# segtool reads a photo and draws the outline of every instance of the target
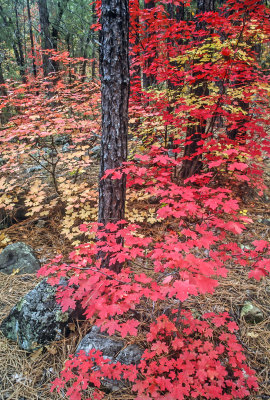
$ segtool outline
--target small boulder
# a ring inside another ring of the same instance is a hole
[[[115,359],[116,362],[120,362],[122,364],[128,365],[133,364],[138,365],[141,360],[144,350],[134,344],[130,345],[126,346],[128,347],[123,348]]]
[[[55,296],[56,289],[43,280],[32,290],[17,303],[11,310],[8,316],[5,318],[0,326],[2,333],[9,339],[17,342],[20,348],[30,352],[53,341],[61,339],[65,333],[68,333],[67,327],[69,322],[76,318],[82,318],[82,313],[80,309],[63,312],[60,305],[56,303]]]
[[[124,341],[112,339],[107,333],[102,333],[97,326],[93,326],[90,332],[86,334],[79,344],[77,348],[76,353],[82,350],[88,355],[90,351],[94,349],[102,351],[104,357],[113,359],[119,352],[124,346]]]
[[[243,308],[242,306],[241,314],[240,314],[242,318],[244,318],[247,323],[258,323],[262,321],[263,321],[264,317],[263,312],[256,306],[250,302],[246,301],[248,302],[245,302]]]
[[[21,274],[32,273],[36,273],[40,268],[40,263],[38,259],[35,255],[33,249],[29,246],[22,242],[16,242],[5,247],[5,248],[0,254],[0,272],[7,274],[11,274],[15,270],[19,270],[18,273]]]
[[[66,134],[58,134],[60,135],[56,135],[54,139],[54,143],[57,145],[64,145],[68,143],[70,143],[71,139],[70,135]]]
[[[94,349],[102,351],[104,358],[109,358],[112,364],[119,362],[125,365],[138,364],[142,358],[143,350],[135,344],[129,345],[125,348],[125,342],[119,338],[119,340],[111,338],[107,333],[101,333],[99,328],[97,326],[93,326],[91,330],[82,340],[79,344],[77,348],[76,355],[80,350],[84,350],[86,354],[89,354],[90,350]],[[105,376],[102,380],[102,387],[106,390],[111,391],[115,391],[120,389],[126,386],[130,386],[130,382],[128,380],[120,379],[122,380],[110,379]]]

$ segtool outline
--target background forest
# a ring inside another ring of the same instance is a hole
[[[270,14],[268,1],[259,0],[169,0],[129,1],[41,0],[3,0],[0,5],[0,121],[0,248],[16,241],[24,241],[34,247],[43,264],[38,276],[46,276],[52,285],[58,284],[58,300],[65,311],[80,303],[85,311],[85,321],[72,326],[70,338],[38,350],[30,356],[3,340],[2,360],[9,360],[7,353],[16,354],[6,365],[2,386],[9,399],[18,399],[23,389],[24,398],[117,399],[268,399],[270,395],[268,351],[270,346],[269,257],[269,54]],[[109,364],[98,351],[68,359],[68,353],[75,353],[79,338],[95,323],[102,331],[136,344],[144,351],[139,365]],[[14,272],[8,279],[1,276],[4,304],[11,281],[20,295],[36,282],[36,277],[25,281]],[[125,380],[126,385],[114,393],[107,393],[102,386],[103,377]],[[245,319],[242,310],[248,302],[259,306],[262,318],[258,321]],[[36,379],[16,382],[13,369],[18,359],[23,367],[22,374]],[[106,97],[107,87],[116,93],[115,97]],[[53,392],[49,394],[49,382],[54,381]],[[109,119],[110,130],[106,137],[106,123]],[[13,394],[9,392],[10,381],[15,389]],[[111,75],[105,75],[109,64]]]

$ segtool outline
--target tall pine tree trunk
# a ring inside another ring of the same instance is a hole
[[[18,7],[18,0],[15,0],[14,4],[15,18],[15,34],[17,45],[17,52],[16,59],[19,66],[20,74],[21,77],[23,82],[26,82],[25,69],[25,60],[23,50],[23,45],[21,32],[19,24]]]
[[[31,48],[32,62],[33,70],[33,74],[36,78],[37,75],[36,64],[35,52],[34,45],[34,39],[32,26],[32,22],[30,6],[29,0],[27,0],[27,9],[28,21],[30,38]]]
[[[50,34],[50,26],[48,9],[47,4],[47,0],[38,0],[38,6],[39,10],[40,22],[42,41],[42,50],[45,50],[44,51],[53,49],[53,43]],[[49,74],[49,73],[54,72],[54,67],[51,61],[50,60],[50,56],[47,54],[43,53],[42,55],[43,65],[43,73],[45,77]]]
[[[56,17],[52,24],[52,32],[51,36],[52,44],[53,49],[57,51],[58,49],[59,30],[63,15],[67,7],[68,1],[70,0],[63,0],[60,2],[59,0],[57,3],[57,10]]]
[[[102,0],[101,13],[101,26],[100,68],[101,80],[102,112],[102,131],[100,176],[99,191],[99,205],[98,222],[105,225],[110,222],[115,223],[124,218],[126,190],[126,179],[123,175],[120,179],[113,180],[109,177],[105,179],[101,179],[107,170],[119,167],[127,158],[128,109],[129,89],[129,60],[128,56],[129,36],[129,11],[128,0]],[[104,253],[100,253],[103,267],[109,267],[109,258]],[[118,272],[122,266],[118,264],[113,264],[110,268]]]

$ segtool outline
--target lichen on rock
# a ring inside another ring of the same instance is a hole
[[[55,295],[56,289],[43,280],[32,290],[17,303],[11,310],[8,316],[5,318],[0,326],[2,333],[9,339],[17,342],[20,348],[30,352],[51,342],[51,341],[60,340],[68,331],[68,324],[73,319],[82,317],[81,310],[70,310],[63,313],[60,305],[56,302]]]

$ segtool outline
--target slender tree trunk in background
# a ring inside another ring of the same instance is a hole
[[[32,19],[31,15],[30,6],[29,0],[27,0],[27,7],[28,21],[30,38],[31,46],[32,63],[33,69],[33,74],[36,78],[37,75],[36,64],[35,52],[34,43],[34,39],[32,25]]]
[[[82,45],[82,50],[81,52],[82,56],[84,59],[83,63],[82,61],[81,72],[82,78],[82,82],[84,82],[86,77],[87,57],[87,51],[90,41],[92,34],[91,30],[89,29],[86,40],[83,46]]]
[[[52,24],[52,36],[51,34],[52,42],[52,48],[57,51],[58,49],[59,29],[62,18],[65,10],[67,6],[69,0],[63,0],[60,2],[59,0],[57,3],[57,15],[55,19]]]
[[[173,5],[175,4],[169,3],[167,6],[168,14],[169,12],[170,17],[178,22],[184,20],[185,14],[185,9],[184,5],[178,6]]]
[[[67,50],[69,54],[71,54],[71,50],[70,41],[71,36],[69,32],[66,36],[66,40]],[[69,61],[68,67],[69,83],[70,84],[72,83],[72,79],[73,79],[72,75],[72,71],[71,69],[72,67],[70,62]]]
[[[140,94],[142,86],[141,66],[139,64],[135,66],[133,66],[133,74],[132,79],[136,82],[138,83],[140,89],[139,92]],[[137,16],[135,20],[135,25],[134,23],[133,31],[134,31],[136,36],[135,39],[135,46],[139,46],[140,42],[140,36],[139,32],[140,22],[139,16]],[[136,8],[140,8],[139,0],[136,0]],[[131,65],[132,63],[132,58],[131,56]]]
[[[171,19],[177,22],[184,21],[185,19],[185,9],[184,5],[180,6],[175,6],[175,5],[170,3],[170,4],[167,5],[167,10],[169,14]],[[171,37],[171,38],[168,39],[168,43],[171,43],[172,46],[177,45],[181,45],[182,41],[180,40],[177,41],[177,43],[175,43],[175,39]],[[176,89],[177,91],[177,86],[175,86],[169,79],[168,84],[168,88],[171,89]],[[174,61],[171,61],[170,65],[177,67],[178,63]]]
[[[3,73],[2,64],[2,60],[0,60],[0,96],[7,96],[7,92],[6,87],[1,85],[5,85],[5,81]],[[0,56],[1,58],[1,54]]]
[[[99,190],[99,201],[98,222],[104,224],[111,222],[114,223],[124,218],[125,208],[126,186],[126,179],[124,175],[122,178],[113,180],[109,177],[105,179],[101,179],[106,171],[121,166],[123,162],[127,160],[128,107],[129,91],[129,4],[128,0],[102,0],[101,13],[101,35],[100,58],[101,89],[102,109],[102,130],[100,175]],[[102,260],[102,266],[110,268],[119,273],[121,267],[120,263],[109,266],[109,260],[103,252],[99,255]]]
[[[85,60],[82,63],[81,73],[82,77],[82,81],[84,82],[86,77],[87,57],[88,53],[87,51],[89,46],[90,41],[91,43],[92,48],[91,59],[92,59],[91,66],[91,79],[93,80],[95,77],[95,32],[93,29],[89,29],[86,40],[85,44],[82,47],[82,56]],[[92,14],[92,24],[96,24],[96,16],[95,3],[93,3],[91,12]]]
[[[171,19],[177,22],[184,21],[185,17],[185,9],[184,5],[176,6],[170,2],[167,6],[167,10]],[[169,94],[172,101],[171,106],[168,107],[168,113],[172,113],[174,108],[173,103],[174,99],[176,98],[179,93],[179,86],[175,85],[170,79],[167,82],[167,86],[169,90]],[[177,146],[173,144],[174,136],[170,135],[170,129],[168,125],[165,126],[164,145],[166,149],[173,149]],[[170,43],[172,47],[175,45],[181,45],[182,40],[175,41],[174,37],[168,38],[168,43]],[[178,64],[176,61],[171,61],[170,64],[177,68]]]
[[[239,98],[235,99],[235,101],[239,110],[239,116],[237,121],[235,121],[236,127],[232,129],[230,126],[227,130],[227,134],[228,138],[232,140],[236,140],[245,141],[246,132],[245,131],[245,125],[249,120],[250,103],[246,100],[243,94],[243,99]],[[249,77],[246,77],[245,80],[237,78],[235,80],[233,83],[233,87],[240,92],[247,85],[252,84],[253,79]],[[260,59],[261,45],[260,43],[257,43],[250,48],[255,52],[257,61]],[[247,13],[243,22],[245,25],[245,20],[249,20],[249,14],[247,8]],[[257,0],[258,6],[264,4],[264,0]],[[241,75],[241,71],[237,72]]]
[[[42,41],[42,50],[49,50],[53,49],[53,45],[50,34],[50,31],[49,26],[50,28],[49,15],[47,5],[47,0],[38,0],[38,4],[40,20],[41,31]],[[53,65],[48,54],[42,54],[43,66],[43,73],[45,77],[50,73],[55,71],[53,70],[55,70]]]
[[[5,81],[3,73],[2,64],[3,58],[2,60],[2,56],[0,53],[0,97],[5,97],[8,95],[5,85]],[[9,116],[8,107],[4,107],[0,112],[0,126],[6,124],[9,119]]]
[[[19,72],[21,77],[23,81],[25,81],[24,64],[24,58],[22,63],[22,59],[20,57],[20,53],[17,46],[18,45],[17,40],[15,41],[13,41],[12,46],[16,62],[19,68]],[[16,33],[17,29],[13,22],[11,18],[5,15],[4,10],[0,2],[0,15],[3,21],[4,25],[8,30],[9,27],[13,31],[16,38],[17,39]]]
[[[96,37],[94,29],[92,32],[92,52],[91,56],[92,60],[91,77],[92,81],[96,76],[96,58],[95,60],[96,54],[96,46],[95,41]],[[92,7],[92,17],[93,23],[96,23],[97,18],[96,16],[96,12],[95,5],[93,2]]]
[[[23,47],[21,34],[19,25],[18,8],[18,2],[19,1],[15,0],[14,4],[15,18],[15,33],[18,49],[17,55],[16,59],[19,66],[20,71],[20,75],[22,79],[23,82],[26,82],[25,69],[25,60],[23,51]]]
[[[186,134],[186,142],[184,150],[184,158],[181,170],[180,175],[182,179],[186,179],[190,177],[195,174],[200,172],[202,168],[201,155],[197,154],[200,147],[199,148],[198,142],[202,141],[202,136],[205,132],[206,120],[201,120],[190,118],[189,123]],[[207,82],[202,79],[197,80],[195,89],[193,89],[193,94],[198,100],[201,96],[205,96],[209,94]],[[215,0],[197,0],[197,14],[203,13],[205,12],[214,11],[215,7]],[[201,30],[205,29],[204,23],[198,21],[196,29]],[[196,77],[196,74],[193,75]]]
[[[24,56],[25,61],[27,58],[27,43],[26,26],[26,22],[25,11],[25,7],[23,7],[23,17],[22,15],[23,19],[23,40]]]
[[[154,76],[150,74],[151,75],[143,73],[143,86],[146,90],[147,89],[155,84],[156,80]],[[144,7],[145,9],[150,10],[155,7],[155,1],[153,0],[151,0],[146,3],[145,1]],[[149,68],[154,59],[154,57],[149,57],[146,62],[146,68]],[[146,30],[147,32],[147,28],[146,26]]]
[[[215,7],[215,0],[197,0],[198,14],[201,13],[205,12],[214,11]]]
[[[93,61],[92,60],[91,75],[91,79],[94,80],[96,76],[96,64],[95,55],[96,57],[95,50],[95,45],[93,45],[92,51],[92,55],[91,57]]]
[[[227,135],[229,139],[234,140],[239,139],[244,141],[245,139],[245,123],[248,122],[249,118],[249,109],[250,105],[248,101],[246,101],[243,99],[238,98],[235,100],[239,109],[241,115],[242,114],[235,123],[236,123],[236,128],[231,128],[227,129]],[[237,90],[241,91],[241,88],[243,88],[243,82],[238,80],[234,84],[234,88]]]

